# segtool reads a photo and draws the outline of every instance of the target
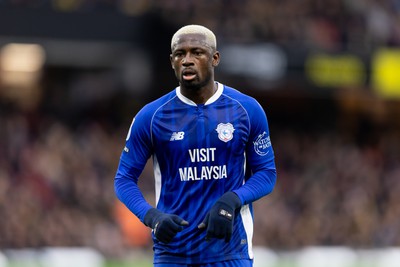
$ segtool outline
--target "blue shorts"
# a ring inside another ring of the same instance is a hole
[[[253,261],[251,260],[245,259],[247,260],[231,260],[219,262],[202,264],[184,264],[164,263],[160,263],[154,264],[154,267],[252,267],[253,265]]]

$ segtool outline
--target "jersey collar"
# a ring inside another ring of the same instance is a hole
[[[216,82],[217,86],[217,90],[213,95],[213,96],[208,99],[205,103],[204,105],[208,105],[213,103],[222,95],[223,91],[223,84]],[[184,96],[181,92],[180,86],[176,87],[176,93],[179,99],[186,104],[194,106],[197,106],[197,104],[188,98]]]

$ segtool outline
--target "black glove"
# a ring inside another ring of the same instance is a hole
[[[160,211],[158,209],[152,208],[146,214],[143,221],[146,226],[151,227],[156,238],[160,241],[164,243],[169,243],[175,236],[179,232],[183,230],[183,226],[189,225],[189,223],[175,214],[167,214]]]
[[[232,235],[234,218],[235,216],[235,210],[241,207],[241,201],[235,193],[231,192],[227,192],[218,199],[206,216],[204,220],[198,227],[200,229],[207,229],[206,236],[206,240],[209,240],[214,237],[220,239],[225,238],[226,242],[230,241]]]

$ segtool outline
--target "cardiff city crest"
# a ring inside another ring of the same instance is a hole
[[[233,137],[233,133],[235,130],[232,124],[230,123],[219,123],[216,129],[216,130],[218,133],[218,137],[221,141],[226,142],[230,141]]]

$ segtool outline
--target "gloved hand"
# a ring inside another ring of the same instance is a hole
[[[153,233],[158,240],[164,243],[169,243],[175,236],[179,232],[183,230],[183,227],[189,225],[189,223],[175,214],[170,214],[164,213],[159,210],[155,208],[151,208],[146,214],[143,221],[145,225],[153,229]]]
[[[241,207],[241,201],[237,195],[233,192],[227,192],[218,199],[206,216],[202,223],[198,225],[198,229],[206,229],[206,240],[210,240],[210,238],[216,238],[220,239],[225,238],[225,242],[229,242],[232,235],[234,218],[235,218],[235,210]]]

